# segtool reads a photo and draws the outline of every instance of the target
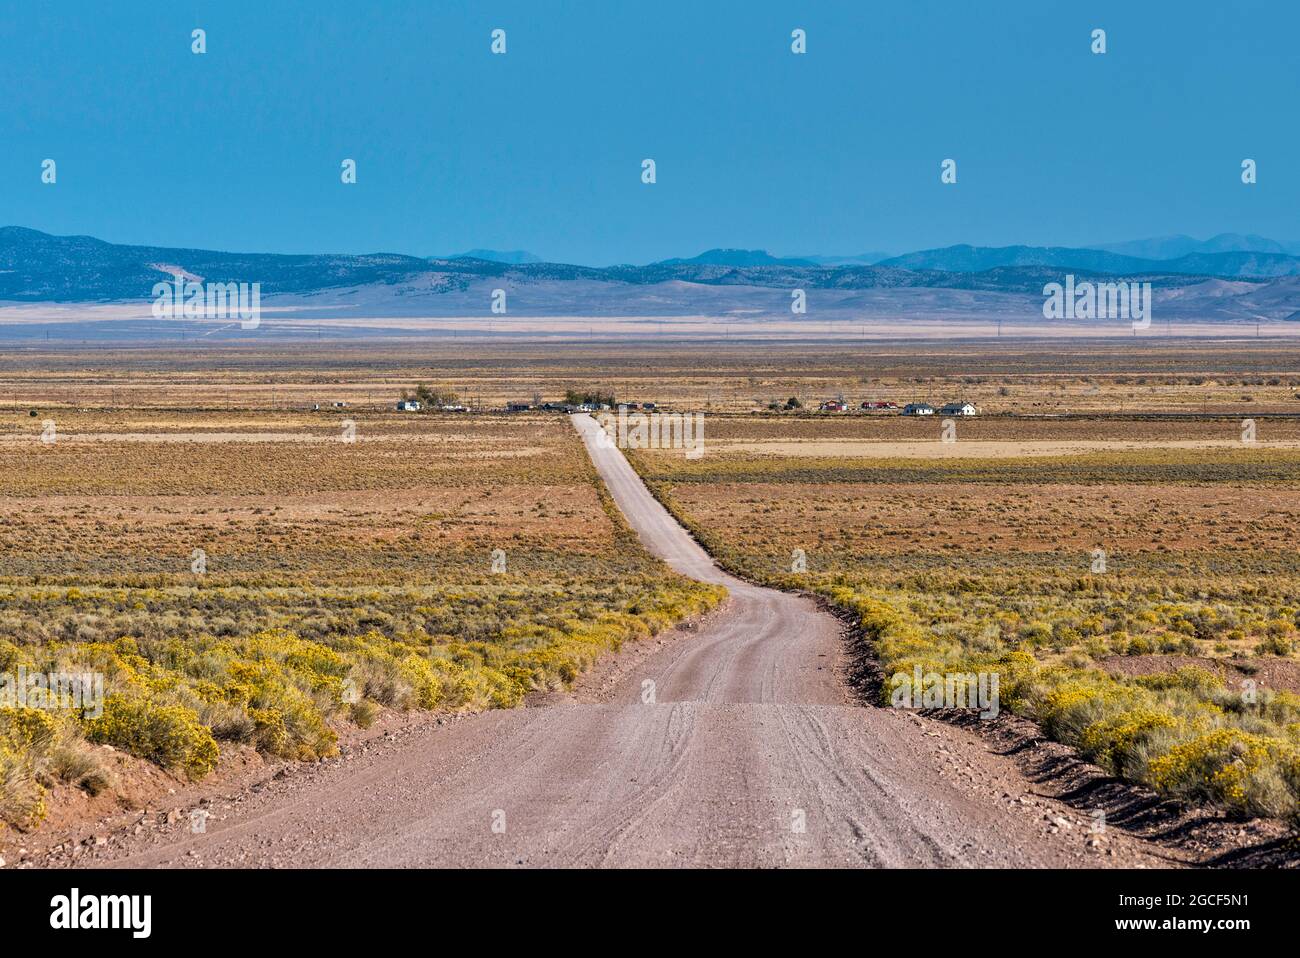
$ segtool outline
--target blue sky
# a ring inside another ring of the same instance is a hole
[[[532,0],[520,3],[353,0],[21,4],[5,0],[0,34],[0,222],[123,242],[257,251],[449,253],[472,247],[531,250],[551,260],[586,263],[644,262],[718,246],[768,249],[778,254],[897,252],[956,243],[1077,245],[1177,233],[1249,232],[1300,240],[1299,3],[1276,2],[843,2]],[[940,162],[950,156],[959,164],[957,185],[940,184]],[[1241,185],[1240,162],[1258,160],[1259,184]],[[358,161],[358,183],[340,183],[342,159]],[[490,53],[490,31],[507,30],[507,54]],[[1107,30],[1107,54],[1090,53],[1090,31]],[[207,30],[207,54],[190,53],[190,32]],[[790,31],[806,29],[808,53],[791,53]],[[45,157],[59,164],[54,187],[39,182]],[[641,160],[656,160],[658,183],[641,184]]]

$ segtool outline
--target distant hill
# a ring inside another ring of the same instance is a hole
[[[712,249],[691,258],[676,258],[664,260],[651,265],[655,266],[674,265],[713,265],[742,267],[765,266],[810,266],[819,265],[810,259],[786,258],[775,257],[763,250],[721,249]]]
[[[1246,252],[1269,253],[1300,256],[1300,242],[1281,242],[1253,234],[1222,233],[1203,241],[1181,235],[1098,245],[1096,249],[1140,258],[1160,260],[1175,259],[1193,254],[1227,252]]]
[[[997,268],[1016,266],[1046,266],[1058,269],[1084,270],[1119,275],[1151,273],[1168,273],[1236,278],[1257,278],[1300,275],[1300,257],[1274,252],[1227,251],[1215,252],[1191,252],[1172,259],[1148,259],[1105,250],[1053,247],[1012,246],[1004,247],[982,247],[958,245],[938,249],[918,251],[882,261],[879,266],[916,270],[935,270],[959,272],[982,272]]]
[[[801,259],[823,266],[858,265],[873,265],[890,258],[893,254],[881,251],[875,251],[855,255],[837,256],[816,255],[799,257]]]
[[[431,261],[459,259],[475,259],[512,265],[543,262],[542,258],[530,252],[523,250],[502,251],[487,249],[472,249],[462,253],[448,256],[430,257]]]
[[[715,250],[690,258],[638,266],[591,267],[541,262],[507,263],[480,257],[424,258],[388,253],[361,255],[283,255],[111,244],[88,236],[55,236],[19,227],[0,228],[0,301],[148,304],[154,284],[175,274],[215,282],[259,282],[264,298],[278,296],[287,309],[324,320],[356,316],[471,316],[483,312],[495,288],[508,289],[511,314],[554,316],[731,316],[749,319],[774,316],[790,319],[790,289],[809,291],[808,320],[882,318],[904,322],[923,316],[937,321],[1040,314],[1044,285],[1061,281],[1066,271],[1093,278],[1111,275],[1150,282],[1165,313],[1212,322],[1253,322],[1257,318],[1288,319],[1300,314],[1300,281],[1294,257],[1276,253],[1243,251],[1192,253],[1164,262],[1105,251],[1026,246],[994,248],[961,246],[894,257],[878,264],[821,265],[804,258],[781,258],[755,250]]]
[[[180,266],[188,273],[213,282],[261,281],[265,292],[307,292],[323,288],[396,282],[429,268],[427,261],[399,254],[343,255],[293,255],[242,253],[113,244],[87,236],[54,236],[22,227],[4,227],[0,229],[0,299],[26,301],[106,301],[150,298],[153,284],[171,278],[167,266]]]

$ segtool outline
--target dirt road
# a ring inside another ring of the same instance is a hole
[[[724,574],[651,496],[619,451],[596,442],[596,424],[586,416],[573,420],[614,498],[647,547],[685,575],[729,586],[731,602],[690,634],[617,657],[598,692],[581,683],[578,694],[541,707],[492,712],[424,729],[345,761],[292,772],[233,802],[215,801],[204,834],[193,834],[184,818],[167,832],[123,833],[81,855],[78,865],[193,866],[1002,866],[1146,864],[1148,852],[1116,835],[1103,853],[1090,846],[1083,816],[1040,802],[1007,757],[997,756],[969,732],[853,701],[844,681],[845,651],[838,621],[801,598],[750,585]]]

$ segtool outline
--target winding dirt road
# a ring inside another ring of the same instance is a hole
[[[727,585],[733,596],[725,609],[706,618],[698,631],[642,650],[609,675],[601,694],[572,697],[541,707],[492,712],[414,731],[396,744],[274,780],[230,804],[216,803],[204,834],[193,834],[183,821],[165,833],[125,834],[79,857],[77,864],[144,866],[1007,866],[1133,864],[1136,852],[1108,859],[1086,851],[1084,827],[1044,825],[1043,808],[1026,808],[1016,797],[1033,793],[1006,757],[994,755],[971,734],[893,710],[858,705],[844,683],[845,651],[839,623],[806,599],[747,584],[722,572],[650,494],[619,451],[597,441],[597,424],[584,415],[573,419],[616,502],[649,550],[689,577]]]

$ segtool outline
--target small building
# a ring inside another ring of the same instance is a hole
[[[520,402],[512,402],[507,404],[507,412],[520,412],[532,410],[532,404]]]
[[[397,411],[417,412],[421,410],[422,406],[420,402],[416,400],[399,400],[396,405]]]
[[[862,401],[860,408],[863,410],[873,411],[880,410],[895,410],[899,408],[896,403],[889,401]]]
[[[846,403],[836,400],[831,400],[822,403],[820,406],[820,411],[827,412],[843,412],[847,410]]]
[[[924,416],[933,415],[935,411],[934,407],[926,403],[908,403],[901,411],[901,415],[918,416]]]
[[[470,411],[470,408],[461,404],[448,404],[440,407],[440,411],[454,413],[465,413]]]
[[[344,401],[336,401],[331,404],[335,408],[346,408],[348,405],[348,403]]]
[[[974,404],[967,402],[961,403],[949,403],[943,406],[940,410],[940,414],[947,416],[973,416],[977,414],[977,409]]]

